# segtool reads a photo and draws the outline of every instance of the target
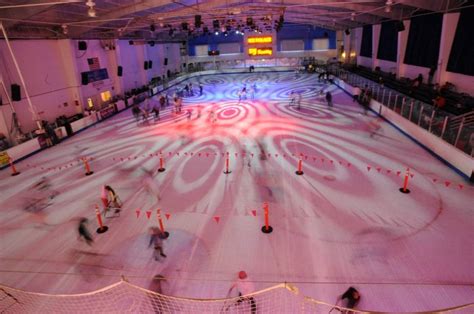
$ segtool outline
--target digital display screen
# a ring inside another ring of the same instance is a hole
[[[250,44],[255,44],[268,43],[272,43],[272,37],[270,36],[266,36],[262,37],[250,37],[247,39],[247,43]]]
[[[271,47],[251,47],[253,48],[249,48],[248,51],[249,56],[272,56],[273,52],[273,48]]]

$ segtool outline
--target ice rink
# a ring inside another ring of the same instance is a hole
[[[9,168],[0,172],[0,284],[35,292],[62,294],[89,292],[117,282],[124,276],[129,282],[149,289],[153,275],[160,274],[167,278],[162,292],[169,295],[197,298],[224,298],[238,271],[245,270],[258,290],[283,282],[293,283],[307,296],[331,303],[351,284],[363,294],[358,308],[377,311],[426,311],[474,302],[474,189],[462,177],[372,112],[365,116],[361,107],[335,86],[318,82],[316,75],[282,72],[203,76],[186,81],[194,84],[195,95],[184,98],[183,113],[175,114],[170,106],[161,111],[161,120],[137,124],[129,109],[17,164],[20,175],[11,177]],[[103,219],[109,230],[101,235],[96,233],[95,203],[101,208],[101,189],[106,183],[116,191],[124,204],[119,217]],[[166,257],[155,262],[152,249],[148,248],[149,226],[157,226],[157,208],[162,210],[164,225],[171,236],[163,242]],[[78,217],[87,217],[95,239],[92,247],[77,238]],[[160,195],[159,201],[149,195],[145,187],[145,170],[151,170]],[[274,228],[271,234],[262,233],[265,201],[269,207],[269,224]],[[49,191],[38,191],[33,187],[44,175],[51,181]],[[94,174],[86,177],[81,157],[88,157]],[[334,106],[329,108],[320,90],[332,91]],[[408,194],[400,193],[407,167],[409,171]],[[247,99],[238,100],[238,92],[246,83]],[[25,210],[30,204],[43,205],[35,212]],[[296,101],[290,106],[290,91],[296,91]],[[166,171],[158,172],[161,153]],[[249,91],[255,82],[257,89],[253,100]],[[304,175],[295,174],[300,159]],[[223,174],[227,157],[231,173]],[[204,92],[200,97],[197,86],[203,84]],[[159,105],[155,98],[149,105]],[[53,191],[59,194],[48,200]]]

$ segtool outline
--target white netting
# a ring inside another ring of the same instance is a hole
[[[343,308],[337,308],[332,305],[302,296],[294,286],[286,284],[281,284],[246,296],[229,299],[215,299],[207,300],[199,299],[179,298],[158,294],[122,281],[100,290],[85,294],[69,295],[52,295],[27,292],[0,285],[0,313],[147,313],[330,313],[346,313]],[[438,312],[474,313],[474,303],[464,306],[450,309],[441,310]],[[352,313],[370,313],[362,311],[351,310]]]

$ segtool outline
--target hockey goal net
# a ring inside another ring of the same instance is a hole
[[[0,313],[134,313],[347,313],[345,309],[306,297],[301,295],[295,286],[288,284],[280,284],[246,296],[227,299],[196,299],[173,297],[155,293],[124,281],[117,283],[93,292],[73,295],[55,295],[27,292],[0,285]],[[462,313],[458,310],[474,310],[474,303],[466,306],[443,310],[442,312],[451,312]],[[371,313],[363,311],[352,310],[348,313]]]

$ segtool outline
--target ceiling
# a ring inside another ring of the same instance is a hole
[[[87,38],[110,39],[115,38],[172,41],[184,40],[192,36],[198,36],[207,30],[214,31],[213,20],[220,21],[217,30],[241,31],[273,29],[283,22],[313,25],[335,30],[359,27],[366,24],[375,24],[387,20],[398,20],[410,18],[414,15],[457,10],[468,5],[472,5],[471,1],[465,0],[312,0],[254,0],[248,1],[226,0],[183,0],[175,1],[153,0],[0,0],[0,18],[9,38]],[[200,15],[203,24],[200,28],[195,27],[195,15]],[[247,18],[252,18],[252,23],[247,23]]]

